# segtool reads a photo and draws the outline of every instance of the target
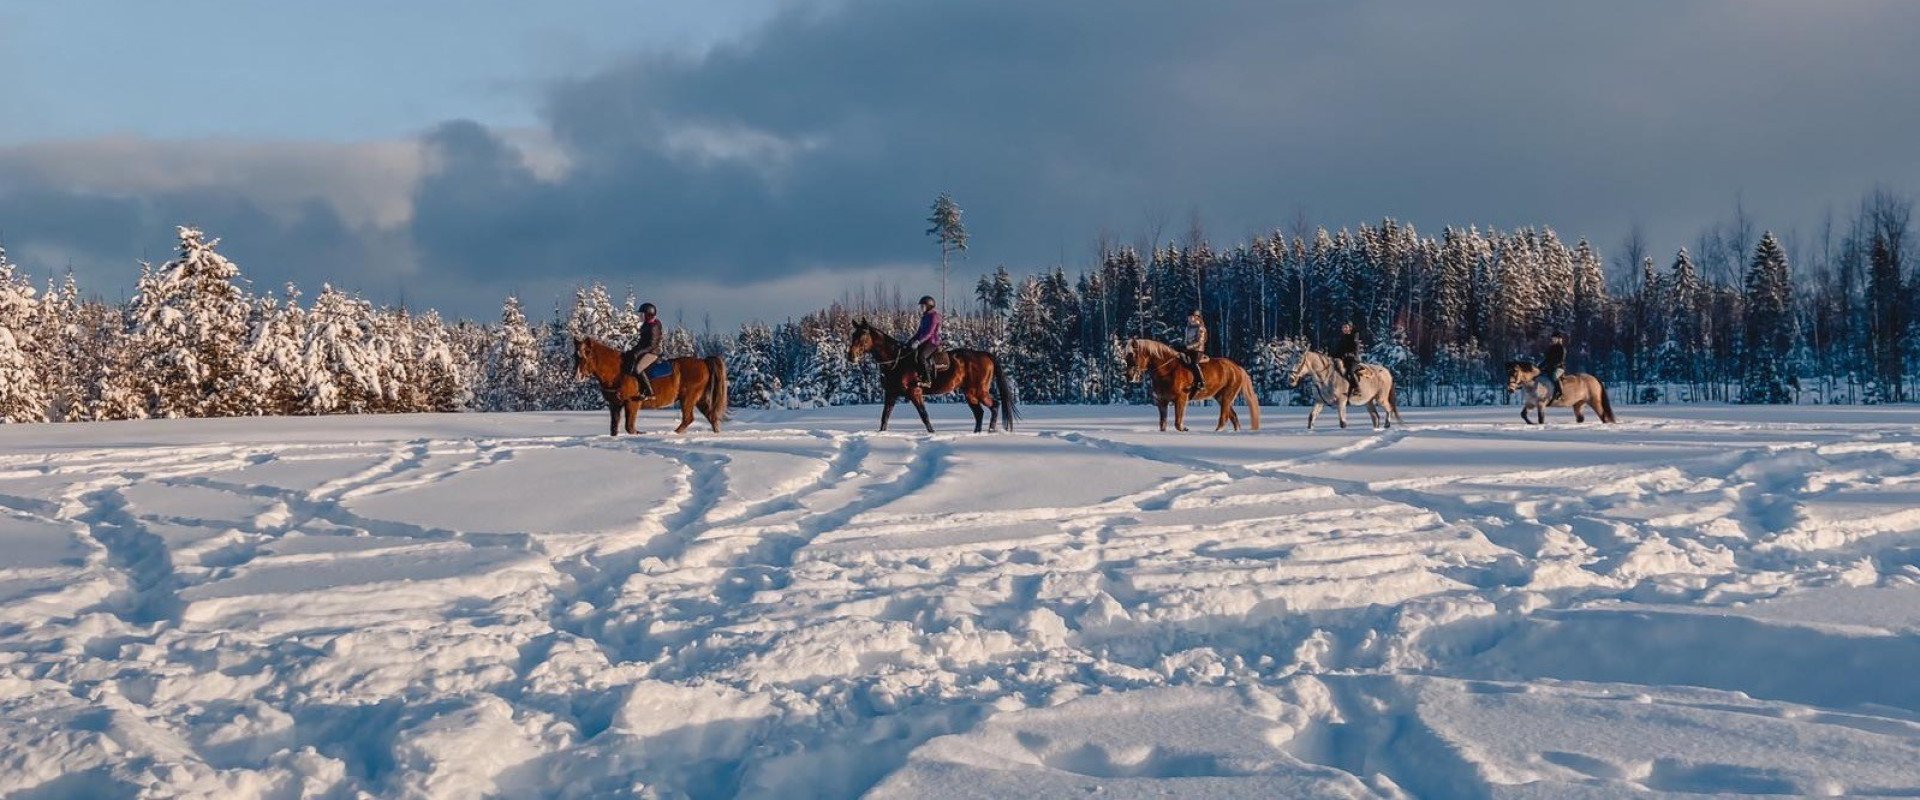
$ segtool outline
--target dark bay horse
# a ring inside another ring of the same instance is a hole
[[[1247,371],[1231,359],[1211,358],[1199,365],[1208,385],[1205,392],[1197,395],[1192,391],[1193,379],[1180,352],[1163,343],[1148,339],[1134,339],[1129,342],[1127,380],[1133,384],[1147,376],[1151,377],[1153,398],[1158,408],[1160,431],[1166,431],[1169,404],[1174,408],[1175,428],[1183,432],[1187,430],[1184,422],[1187,403],[1191,400],[1213,399],[1221,409],[1215,431],[1224,429],[1229,423],[1237,432],[1240,427],[1238,413],[1232,408],[1236,397],[1243,398],[1249,408],[1250,430],[1258,430],[1260,423],[1259,399]]]
[[[717,433],[727,412],[727,375],[724,361],[718,357],[682,357],[667,360],[672,366],[671,374],[652,379],[653,397],[642,400],[637,379],[627,372],[627,361],[623,351],[591,338],[574,338],[574,365],[577,377],[596,379],[609,411],[609,435],[617,435],[622,409],[625,414],[625,431],[636,435],[635,422],[638,410],[668,407],[678,402],[682,419],[674,433],[684,433],[693,423],[696,407]]]
[[[930,388],[923,389],[919,384],[919,368],[915,358],[902,342],[861,320],[856,322],[850,335],[847,358],[855,362],[864,354],[871,353],[881,369],[885,402],[879,430],[886,431],[896,402],[904,395],[913,403],[928,432],[934,432],[924,401],[924,394],[962,393],[975,418],[975,433],[981,432],[984,421],[989,430],[997,430],[1000,425],[1012,432],[1015,415],[1015,400],[1009,380],[991,353],[968,349],[947,350],[941,355],[948,360],[948,367],[940,372]]]

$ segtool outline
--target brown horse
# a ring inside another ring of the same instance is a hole
[[[697,407],[717,433],[727,413],[727,375],[724,361],[718,357],[685,357],[669,359],[673,371],[666,376],[652,379],[653,397],[642,399],[638,380],[627,371],[628,361],[623,351],[590,338],[574,338],[574,366],[577,377],[596,379],[609,411],[609,436],[617,436],[621,411],[625,412],[625,429],[628,434],[637,434],[635,423],[638,410],[668,407],[678,402],[681,410],[681,421],[674,433],[683,433],[694,423],[694,411]]]
[[[1594,409],[1603,423],[1617,422],[1603,384],[1596,377],[1585,373],[1567,373],[1562,376],[1562,396],[1556,400],[1552,399],[1552,385],[1533,362],[1513,361],[1507,364],[1509,392],[1520,391],[1523,398],[1522,419],[1529,424],[1546,424],[1545,409],[1550,406],[1571,407],[1577,423],[1586,421],[1582,409],[1583,405]],[[1531,409],[1538,417],[1537,421],[1528,416]]]
[[[849,338],[847,358],[855,362],[864,354],[871,353],[881,369],[884,400],[880,430],[886,431],[896,403],[903,395],[913,403],[928,432],[934,432],[924,401],[925,394],[962,393],[975,419],[975,433],[982,432],[983,421],[989,430],[997,430],[1002,425],[1011,433],[1016,412],[1014,395],[1008,378],[991,353],[968,349],[946,351],[940,355],[948,363],[928,389],[919,385],[919,367],[911,351],[894,338],[862,320],[855,322]]]
[[[1201,363],[1201,371],[1208,389],[1197,396],[1192,390],[1193,380],[1180,352],[1160,342],[1147,339],[1133,339],[1129,343],[1127,380],[1135,384],[1145,376],[1151,376],[1153,397],[1159,411],[1160,431],[1167,430],[1168,405],[1173,405],[1176,430],[1187,431],[1184,422],[1186,407],[1190,400],[1213,399],[1221,409],[1216,431],[1222,430],[1230,423],[1235,431],[1239,431],[1239,416],[1232,406],[1236,397],[1243,397],[1250,411],[1250,430],[1258,430],[1260,423],[1260,403],[1248,373],[1232,359],[1214,358]]]

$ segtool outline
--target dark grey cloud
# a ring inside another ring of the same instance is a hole
[[[1660,250],[1678,245],[1740,201],[1761,226],[1805,226],[1878,182],[1904,192],[1920,188],[1920,106],[1906,96],[1920,65],[1920,4],[1896,0],[1834,4],[1760,0],[1602,3],[1166,3],[1137,0],[910,2],[852,0],[823,9],[790,9],[752,36],[693,57],[644,55],[551,88],[539,137],[451,121],[425,136],[417,179],[406,183],[403,218],[356,216],[340,191],[318,192],[309,208],[286,192],[260,201],[260,185],[231,182],[180,196],[147,189],[115,201],[98,192],[70,192],[45,174],[0,192],[0,216],[10,242],[40,235],[107,253],[154,241],[147,228],[193,211],[234,225],[221,234],[310,283],[342,274],[344,261],[361,260],[363,277],[401,274],[415,293],[471,314],[500,292],[593,278],[712,298],[723,288],[831,269],[868,279],[880,268],[923,282],[935,252],[920,222],[936,192],[955,193],[976,236],[968,265],[1028,267],[1084,257],[1095,236],[1181,235],[1196,213],[1217,240],[1288,223],[1300,211],[1333,226],[1393,215],[1431,229],[1445,223],[1541,224],[1610,244],[1639,221]],[[838,293],[833,272],[818,273],[822,297]]]
[[[1063,2],[902,3],[848,2],[833,13],[789,12],[752,39],[693,60],[645,57],[555,88],[545,117],[571,171],[551,183],[514,168],[514,153],[465,126],[435,134],[446,163],[423,183],[418,219],[435,231],[419,240],[432,263],[489,272],[534,264],[527,229],[551,230],[547,252],[572,268],[647,275],[689,269],[746,281],[808,265],[927,261],[932,250],[917,224],[933,194],[951,190],[967,208],[976,236],[973,263],[1030,265],[1081,253],[1102,229],[1128,239],[1157,226],[1172,236],[1197,212],[1217,237],[1236,237],[1290,220],[1297,208],[1334,225],[1391,215],[1419,223],[1545,224],[1610,243],[1637,221],[1671,245],[1741,202],[1765,224],[1788,228],[1877,184],[1920,186],[1914,139],[1920,107],[1904,97],[1920,56],[1907,40],[1920,26],[1920,4],[1761,2],[1342,4]]]

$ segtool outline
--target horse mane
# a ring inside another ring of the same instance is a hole
[[[1506,369],[1510,372],[1516,369],[1537,370],[1537,367],[1534,362],[1522,360],[1515,360],[1506,362]]]
[[[1141,338],[1132,339],[1132,345],[1135,350],[1146,355],[1151,358],[1157,359],[1180,358],[1180,353],[1170,346],[1156,340]]]
[[[863,318],[854,320],[852,332],[856,334],[864,330],[879,339],[884,339],[899,348],[904,348],[904,341],[872,324]]]

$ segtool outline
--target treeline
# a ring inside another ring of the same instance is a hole
[[[1327,343],[1344,320],[1357,323],[1371,360],[1392,367],[1412,404],[1500,403],[1502,361],[1536,357],[1548,331],[1569,333],[1573,368],[1599,374],[1622,402],[1896,402],[1912,397],[1920,367],[1914,322],[1920,314],[1909,241],[1911,203],[1876,191],[1850,220],[1788,243],[1737,218],[1703,233],[1692,246],[1657,261],[1635,237],[1609,267],[1589,241],[1566,242],[1548,227],[1504,231],[1450,227],[1430,237],[1392,219],[1351,229],[1277,232],[1218,249],[1196,234],[1176,246],[1102,248],[1094,264],[1072,275],[1060,268],[1017,279],[1003,267],[979,279],[967,308],[948,314],[946,344],[987,348],[1000,355],[1026,402],[1137,402],[1140,388],[1126,384],[1120,346],[1133,336],[1174,339],[1188,312],[1200,307],[1213,333],[1213,352],[1246,364],[1269,401],[1287,402],[1285,377],[1299,351]],[[630,343],[640,323],[634,296],[615,301],[602,285],[580,288],[570,305],[536,321],[511,297],[496,321],[449,321],[431,312],[381,306],[326,285],[309,300],[293,287],[259,293],[198,229],[181,228],[177,257],[157,267],[143,264],[134,299],[119,305],[84,298],[70,276],[37,291],[0,250],[0,419],[17,422],[206,416],[592,408],[598,395],[572,374],[570,339],[576,335]],[[720,335],[669,328],[670,353],[726,356],[737,407],[793,407],[878,401],[878,375],[872,364],[846,361],[846,335],[856,317],[905,334],[916,317],[899,299],[853,299],[776,324],[752,322]]]

